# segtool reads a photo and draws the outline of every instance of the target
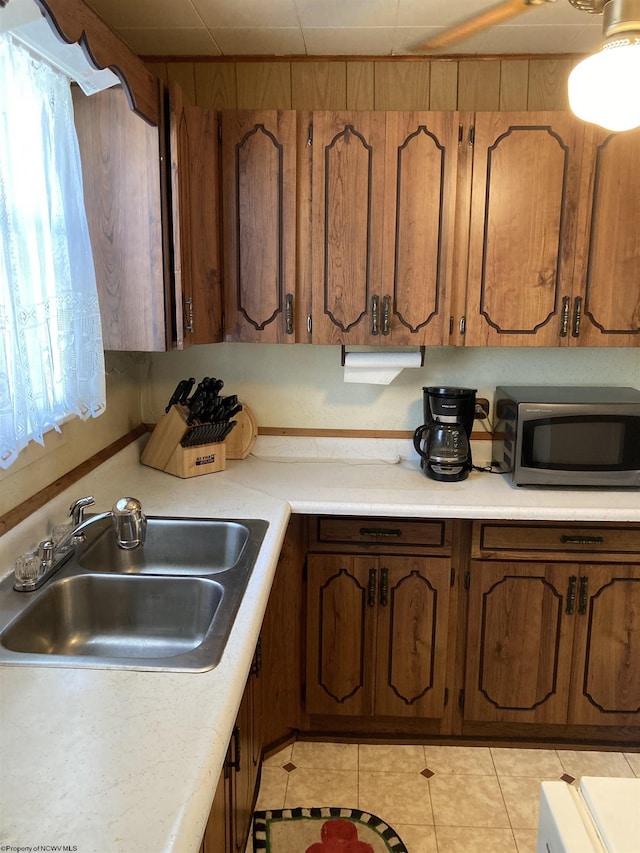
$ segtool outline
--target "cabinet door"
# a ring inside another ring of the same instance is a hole
[[[304,516],[292,515],[290,519],[271,590],[261,630],[262,665],[259,680],[261,684],[261,702],[264,712],[261,716],[261,739],[263,748],[284,740],[300,727],[304,639],[303,630],[303,575],[305,558],[304,541]],[[286,627],[283,631],[283,613]]]
[[[253,762],[253,679],[249,677],[238,714],[232,740],[232,760],[234,769],[232,779],[231,815],[233,850],[239,853],[244,853],[252,817],[256,774]]]
[[[577,613],[575,620],[574,665],[569,717],[569,723],[601,725],[639,725],[640,721],[640,594],[640,565],[582,565],[576,568],[580,571]]]
[[[173,250],[172,254],[175,304],[175,343],[178,350],[193,344],[211,343],[222,340],[222,307],[220,265],[217,120],[215,112],[185,104],[179,87],[172,83],[167,94],[169,123],[169,152],[171,187],[170,195]]]
[[[448,559],[425,558],[381,557],[379,572],[375,700],[374,715],[386,715],[420,717],[441,717],[444,712],[444,696],[446,671],[450,584],[450,563]]]
[[[310,555],[308,559],[307,592],[307,646],[306,711],[311,714],[371,715],[373,709],[373,662],[375,635],[377,580],[377,559],[342,555]]]
[[[130,109],[123,90],[112,88],[88,97],[73,86],[74,117],[81,155],[85,205],[95,266],[104,346],[105,350],[146,351],[165,351],[172,343],[170,296],[166,288],[160,172],[160,141],[159,128],[146,123]]]
[[[637,224],[640,219],[640,129],[618,134],[612,134],[590,127],[585,133],[578,236],[574,277],[574,295],[570,340],[573,345],[598,346],[640,346],[640,234]]]
[[[321,112],[313,112],[312,195],[312,262],[313,342],[323,344],[363,344],[379,342],[383,294],[381,288],[385,112]]]
[[[467,662],[464,715],[466,720],[509,722],[566,723],[569,692],[574,619],[565,613],[567,602],[574,599],[577,580],[575,568],[546,563],[528,564],[472,561],[470,574]]]
[[[560,112],[496,113],[476,113],[473,164],[466,317],[465,345],[557,346],[567,342],[569,303],[571,297],[582,135],[582,126],[569,114]]]
[[[294,319],[296,223],[296,116],[294,111],[225,111],[221,114],[222,138],[222,200],[224,245],[225,339],[231,341],[282,343],[295,341]]]
[[[380,285],[381,343],[408,345],[442,345],[448,337],[449,310],[448,305],[451,287],[453,237],[458,150],[459,115],[455,112],[387,112],[386,117],[385,148],[385,182],[382,279]]]
[[[221,774],[212,805],[200,851],[200,853],[232,853],[231,828],[231,795],[230,780],[226,767]]]

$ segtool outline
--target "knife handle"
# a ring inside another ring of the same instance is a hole
[[[181,405],[186,405],[188,398],[192,388],[195,383],[195,378],[192,377],[184,381],[184,384],[178,402]]]
[[[188,380],[180,380],[173,393],[170,399],[168,404],[165,409],[165,413],[168,413],[172,406],[179,403],[182,397],[185,386]]]
[[[190,412],[187,418],[187,425],[193,424],[196,419],[198,419],[204,409],[205,399],[204,397],[199,397],[196,401],[192,403],[190,408]]]

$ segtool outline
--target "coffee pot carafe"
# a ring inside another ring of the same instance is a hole
[[[470,440],[475,409],[475,389],[459,388],[425,387],[423,391],[424,413],[425,423],[417,428],[414,434],[414,446],[421,459],[421,466],[427,475],[436,481],[453,482],[465,480],[472,467]]]

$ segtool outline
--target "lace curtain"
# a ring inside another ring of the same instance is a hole
[[[0,34],[0,468],[8,468],[31,439],[43,444],[43,433],[72,413],[83,419],[100,415],[106,408],[103,348],[96,283],[83,199],[82,179],[69,80],[49,65],[33,56],[7,34]]]

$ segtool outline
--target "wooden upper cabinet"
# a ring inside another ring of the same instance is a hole
[[[219,288],[219,255],[217,177],[217,139],[214,113],[183,105],[178,87],[172,87],[170,95],[143,63],[82,0],[39,0],[40,8],[57,35],[67,43],[80,43],[95,68],[111,68],[123,84],[87,97],[74,87],[74,114],[82,164],[85,202],[95,268],[105,350],[158,351],[221,339],[221,300]]]
[[[313,116],[312,217],[313,340],[317,343],[390,344],[442,344],[451,270],[451,251],[457,158],[457,118],[455,113],[385,112],[314,112]]]
[[[389,112],[386,118],[385,183],[383,254],[381,293],[383,301],[389,293],[392,298],[387,342],[395,344],[444,344],[449,312],[448,306],[451,290],[452,257],[458,154],[458,114],[454,112]]]
[[[474,141],[468,267],[465,344],[475,346],[491,345],[556,346],[566,344],[569,336],[569,313],[572,283],[583,127],[570,114],[561,112],[477,113],[474,118],[475,132]]]
[[[571,345],[602,346],[640,346],[640,215],[640,130],[611,134],[590,126],[585,134],[574,283],[570,338]]]
[[[296,242],[296,115],[294,111],[223,111],[221,115],[222,141],[221,174],[224,247],[225,339],[231,341],[278,343],[295,342]]]
[[[185,104],[180,88],[172,83],[167,94],[168,103],[170,186],[172,239],[173,285],[176,348],[181,349],[190,345],[222,341],[222,310],[219,225],[219,171],[217,165],[218,139],[216,112]]]
[[[313,339],[315,343],[343,344],[348,343],[364,344],[376,339],[382,310],[381,276],[384,181],[384,148],[385,114],[381,112],[321,112],[313,113],[312,197],[312,251]]]
[[[159,129],[143,121],[131,110],[120,88],[109,89],[88,97],[74,87],[73,94],[75,123],[81,155],[85,204],[94,261],[105,350],[162,351],[170,347],[172,334],[169,320],[171,313],[165,282],[165,258],[163,247],[162,191],[160,179],[160,142]]]

